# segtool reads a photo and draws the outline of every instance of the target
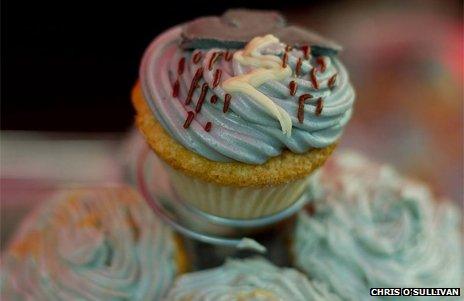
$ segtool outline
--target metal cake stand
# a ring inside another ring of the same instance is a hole
[[[185,238],[193,253],[198,253],[198,247],[203,251],[207,249],[215,254],[219,265],[226,256],[254,253],[264,253],[264,248],[267,249],[266,257],[274,257],[274,262],[285,264],[288,260],[287,251],[282,249],[288,229],[287,225],[291,224],[292,217],[311,199],[310,189],[306,190],[295,203],[277,214],[251,219],[234,219],[217,216],[199,210],[183,200],[176,194],[169,181],[168,175],[161,160],[146,146],[141,149],[137,158],[135,178],[138,189],[156,215]],[[202,268],[216,265],[210,256],[205,264],[196,264]]]

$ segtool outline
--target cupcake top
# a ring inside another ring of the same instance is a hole
[[[177,271],[177,265],[175,261],[175,246],[171,232],[156,219],[153,214],[135,192],[127,188],[103,188],[101,189],[74,189],[61,192],[27,218],[2,258],[0,285],[2,297],[13,300],[159,300],[171,283]]]
[[[212,269],[183,275],[178,278],[169,292],[165,300],[170,301],[180,300],[184,301],[197,300],[250,301],[278,301],[290,300],[294,301],[331,300],[340,300],[337,296],[329,292],[326,286],[318,282],[311,282],[302,274],[294,269],[286,268],[278,268],[265,260],[260,258],[237,260],[228,260],[225,265]]]
[[[186,148],[213,161],[226,162],[241,162],[249,164],[260,164],[288,149],[296,153],[303,153],[314,148],[322,148],[334,143],[340,136],[351,115],[354,93],[346,70],[337,57],[340,46],[302,28],[287,25],[284,18],[276,12],[240,10],[230,10],[220,17],[204,17],[170,29],[155,39],[145,52],[140,69],[140,78],[143,94],[155,117],[169,134]]]
[[[297,222],[294,245],[295,264],[313,278],[329,283],[332,290],[350,300],[370,300],[369,288],[416,288],[439,287],[459,287],[462,264],[462,257],[460,244],[459,213],[450,203],[442,200],[435,200],[428,188],[401,176],[388,166],[374,164],[355,154],[345,154],[333,157],[321,171],[315,187],[320,187],[315,192],[314,201],[308,211],[300,215]]]

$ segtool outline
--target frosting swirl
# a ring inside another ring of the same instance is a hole
[[[182,29],[179,25],[167,31],[154,40],[145,52],[140,69],[140,79],[144,96],[154,115],[168,133],[185,147],[213,161],[232,162],[236,161],[251,164],[260,164],[288,149],[296,153],[303,153],[313,148],[322,148],[334,143],[340,136],[351,115],[354,98],[354,91],[350,83],[346,69],[335,56],[312,56],[305,46],[290,49],[276,38],[266,40],[267,35],[260,38],[269,42],[259,46],[244,60],[243,55],[252,45],[253,39],[243,50],[235,51],[220,48],[186,50],[179,47]],[[247,80],[248,86],[244,88],[244,78],[251,74],[259,76]]]
[[[303,270],[311,277],[329,283],[332,290],[348,300],[371,300],[369,288],[396,288],[459,287],[462,264],[462,257],[459,239],[459,213],[447,202],[436,202],[427,187],[402,177],[389,167],[376,165],[355,154],[346,154],[330,159],[322,170],[317,181],[313,214],[302,213],[298,219],[294,243],[295,264]]]
[[[157,220],[141,199],[132,190],[124,188],[104,188],[102,189],[79,189],[62,192],[53,199],[46,203],[23,223],[22,227],[3,257],[0,286],[3,296],[9,300],[159,300],[171,283],[177,269],[174,260],[174,244],[171,232]]]
[[[278,301],[290,300],[294,301],[331,300],[340,300],[337,296],[329,292],[327,288],[324,284],[317,282],[311,282],[302,274],[294,269],[286,268],[279,268],[260,258],[237,260],[228,260],[224,266],[212,269],[184,275],[179,277],[174,284],[167,296],[166,301],[170,301],[181,300],[186,301],[201,300],[205,301],[222,300],[226,301],[231,300],[254,301]]]

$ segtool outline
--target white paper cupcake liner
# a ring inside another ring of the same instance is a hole
[[[187,175],[170,167],[165,165],[171,179],[171,184],[179,196],[184,201],[207,213],[218,216],[229,218],[244,219],[257,218],[277,213],[288,207],[298,199],[308,185],[309,177],[278,185],[273,186],[255,187],[244,187],[224,186],[204,181]]]

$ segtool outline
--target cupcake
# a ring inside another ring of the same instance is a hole
[[[450,202],[435,199],[427,187],[402,176],[388,166],[375,164],[356,154],[348,153],[333,158],[325,165],[317,179],[319,188],[315,193],[315,199],[310,210],[299,215],[297,222],[293,248],[294,264],[307,274],[311,278],[328,283],[332,291],[343,296],[345,300],[371,300],[369,293],[370,288],[406,288],[461,287],[460,279],[462,264],[459,223],[459,213]]]
[[[136,123],[153,150],[163,161],[171,177],[173,187],[183,200],[210,214],[231,218],[254,218],[274,214],[288,207],[301,196],[307,185],[308,176],[324,163],[333,150],[351,115],[355,95],[346,70],[336,55],[342,47],[307,30],[287,24],[284,18],[276,12],[242,10],[228,10],[222,17],[204,17],[172,28],[159,35],[146,50],[141,63],[139,81],[133,89],[132,98],[137,114]]]
[[[223,266],[216,268],[183,275],[178,278],[169,292],[165,300],[170,301],[210,300],[253,301],[251,300],[274,301],[282,300],[303,301],[309,301],[316,300],[320,301],[329,300],[342,300],[338,297],[329,291],[323,283],[310,281],[301,273],[291,268],[281,268],[277,267],[265,260],[260,258],[251,258],[253,259],[235,260],[228,260]]]
[[[60,192],[52,199],[45,203],[24,221],[15,237],[2,256],[0,279],[1,296],[7,300],[158,300],[164,295],[175,275],[185,270],[185,263],[179,243],[168,228],[158,221],[138,195],[130,189],[113,187],[94,189],[72,189]]]

